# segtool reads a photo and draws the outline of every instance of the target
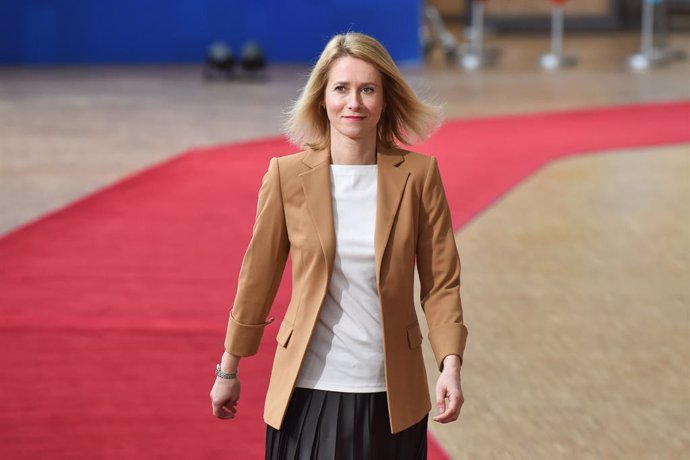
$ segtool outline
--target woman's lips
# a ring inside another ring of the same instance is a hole
[[[350,120],[362,120],[366,117],[362,116],[346,116],[343,118]]]

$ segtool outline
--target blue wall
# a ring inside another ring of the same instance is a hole
[[[224,40],[235,50],[239,50],[243,43],[251,39],[259,42],[271,62],[313,62],[331,34],[351,30],[371,34],[383,43],[396,61],[418,63],[421,58],[419,40],[420,0],[408,0],[0,0],[0,64],[148,63],[153,62],[198,62],[202,60],[210,43],[217,40]]]

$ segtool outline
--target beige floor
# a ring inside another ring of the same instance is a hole
[[[547,166],[458,233],[463,262],[463,294],[470,335],[463,375],[466,402],[460,423],[432,429],[456,459],[675,459],[690,451],[690,376],[688,372],[690,324],[690,185],[689,145],[570,159]],[[280,134],[281,113],[296,95],[308,71],[307,67],[273,67],[267,84],[204,84],[198,66],[47,68],[24,69],[0,68],[0,235],[138,170],[171,157],[189,148]],[[404,69],[412,84],[429,98],[444,103],[448,117],[467,117],[673,100],[690,99],[689,60],[639,74],[628,70],[624,61],[639,45],[637,35],[568,36],[565,47],[580,58],[579,67],[558,72],[542,72],[534,64],[549,45],[544,37],[501,37],[490,41],[504,50],[499,68],[470,73],[444,66],[437,57],[424,68]],[[670,46],[690,51],[690,35],[673,35]]]
[[[457,238],[463,262],[463,299],[470,333],[463,370],[463,387],[466,401],[459,424],[430,427],[456,459],[683,459],[690,451],[690,211],[690,144],[571,158],[552,163],[526,181],[460,231]],[[432,354],[427,347],[428,375],[437,375]]]

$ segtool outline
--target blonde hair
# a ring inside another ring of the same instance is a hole
[[[396,141],[408,145],[426,139],[441,123],[441,109],[420,99],[405,80],[395,63],[381,43],[369,35],[353,32],[336,35],[328,42],[311,72],[308,80],[299,97],[287,113],[288,117],[285,124],[285,132],[290,141],[301,148],[323,149],[330,145],[330,125],[326,112],[321,107],[331,65],[339,58],[349,56],[363,60],[371,64],[381,72],[385,110],[381,115],[377,129],[377,143],[387,147],[395,147]]]

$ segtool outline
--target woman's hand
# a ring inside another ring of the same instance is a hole
[[[211,390],[210,395],[212,405],[213,415],[218,418],[223,419],[231,419],[235,417],[239,400],[241,387],[239,375],[232,379],[224,379],[217,377]],[[240,358],[224,352],[221,362],[221,371],[229,373],[233,373],[237,370]]]
[[[460,361],[458,355],[449,355],[444,360],[444,365],[443,370],[437,381],[436,388],[436,397],[439,414],[433,420],[440,423],[448,423],[457,420],[462,406],[464,402],[464,398],[462,393],[460,377]]]
[[[223,379],[217,377],[210,393],[212,404],[213,415],[221,419],[231,419],[235,417],[240,393],[240,384],[239,377],[232,379]]]

